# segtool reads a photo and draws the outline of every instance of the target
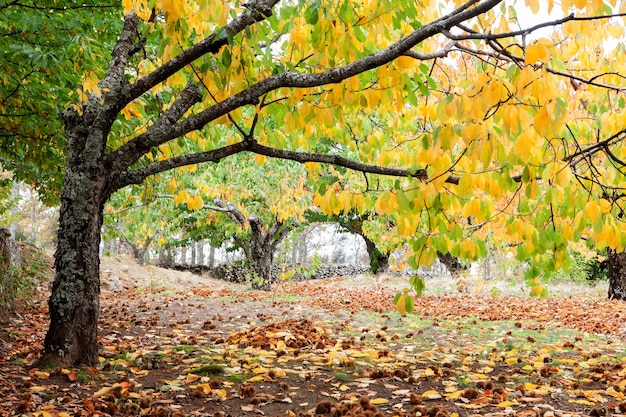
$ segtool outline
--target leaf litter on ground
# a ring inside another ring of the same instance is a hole
[[[252,292],[243,286],[226,289],[204,286],[162,292],[130,290],[120,294],[103,293],[100,325],[101,361],[97,367],[74,369],[41,369],[36,366],[47,324],[45,294],[4,328],[0,345],[0,415],[58,416],[109,415],[125,416],[244,415],[292,416],[411,416],[450,417],[479,415],[529,417],[604,416],[626,414],[626,354],[624,350],[624,303],[573,296],[540,300],[521,297],[483,297],[464,294],[425,295],[415,300],[415,314],[402,316],[393,311],[393,289],[379,285],[350,287],[349,280],[338,279],[283,285],[280,289],[283,301],[272,303],[270,293]]]

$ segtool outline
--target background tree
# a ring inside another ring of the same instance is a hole
[[[219,246],[231,240],[244,252],[247,262],[260,282],[254,286],[267,287],[270,283],[274,256],[279,244],[304,220],[303,213],[311,204],[309,193],[305,186],[305,178],[306,172],[301,165],[288,161],[268,161],[264,158],[244,154],[235,156],[214,165],[198,167],[190,176],[180,173],[162,182],[168,184],[168,191],[177,193],[171,198],[184,210],[209,210],[222,215],[194,214],[198,221],[185,223],[185,233],[195,236],[207,237],[215,242],[215,237],[208,236],[217,229],[222,230],[216,235],[223,240],[217,242]]]
[[[590,242],[622,251],[624,244],[618,202],[624,181],[622,172],[613,165],[624,159],[622,116],[624,77],[620,76],[622,60],[613,59],[616,50],[596,52],[608,36],[622,37],[623,26],[607,19],[611,9],[600,2],[587,3],[581,13],[578,1],[561,1],[564,18],[522,30],[514,8],[498,7],[502,0],[455,2],[454,11],[410,1],[378,2],[322,1],[279,4],[277,0],[214,3],[124,0],[125,23],[108,63],[92,69],[100,81],[84,78],[81,100],[62,112],[67,142],[65,181],[61,199],[59,240],[55,257],[56,275],[49,303],[51,322],[45,341],[43,362],[61,364],[93,363],[97,361],[97,325],[99,305],[98,252],[104,205],[114,191],[177,167],[219,160],[243,151],[302,162],[333,164],[371,174],[393,175],[407,178],[379,196],[373,206],[378,214],[395,215],[399,236],[411,236],[413,265],[428,263],[444,248],[456,256],[472,259],[485,252],[480,232],[467,241],[463,225],[453,223],[460,214],[473,225],[499,221],[518,246],[518,254],[534,263],[527,278],[538,277],[540,269],[560,264],[568,242],[588,234]],[[343,147],[355,146],[359,159],[346,159],[334,152],[315,153],[315,144],[324,136]],[[372,122],[385,127],[392,134],[373,133],[353,145],[355,132]],[[559,26],[553,37],[527,41],[535,29]],[[220,135],[219,123],[234,124],[244,138]],[[176,150],[193,141],[202,150],[190,154]],[[538,13],[538,2],[527,1],[532,10]],[[577,89],[569,88],[570,79],[580,83]]]

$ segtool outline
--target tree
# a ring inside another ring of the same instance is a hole
[[[608,295],[609,299],[626,300],[626,252],[620,252],[613,250],[608,250],[608,264],[609,286]]]
[[[56,115],[83,92],[75,90],[82,77],[94,77],[95,73],[89,72],[105,51],[109,51],[121,27],[118,19],[112,17],[119,12],[119,6],[115,6],[108,0],[88,0],[84,1],[64,0],[26,0],[22,1],[0,0],[0,60],[3,66],[3,75],[0,79],[0,162],[5,170],[12,171],[16,179],[36,188],[41,198],[48,204],[58,203],[63,176],[65,141],[62,122]],[[103,25],[97,23],[107,20],[109,24]]]
[[[278,4],[278,0],[254,0],[246,2],[180,2],[161,0],[153,2],[124,0],[124,24],[108,65],[94,68],[83,82],[84,99],[63,110],[67,160],[61,202],[59,236],[55,260],[56,274],[49,303],[51,323],[44,342],[43,363],[72,364],[97,362],[97,325],[99,305],[98,252],[104,205],[114,191],[177,167],[219,160],[243,151],[306,163],[334,164],[365,173],[406,178],[377,197],[375,211],[396,216],[399,234],[412,235],[413,263],[431,262],[437,250],[459,247],[455,256],[473,258],[482,252],[480,235],[461,243],[463,226],[452,223],[460,211],[473,228],[496,217],[507,219],[512,239],[521,244],[517,255],[531,257],[537,266],[560,261],[566,242],[590,231],[590,241],[622,250],[622,225],[616,219],[618,197],[623,189],[623,175],[612,166],[625,157],[619,145],[626,134],[619,121],[623,106],[620,60],[610,60],[611,51],[593,58],[584,46],[600,46],[607,35],[622,36],[622,25],[608,23],[607,8],[599,1],[556,21],[519,30],[508,27],[518,21],[514,9],[501,7],[502,0],[455,2],[456,9],[441,14],[438,7],[410,1],[379,2],[321,1]],[[359,158],[349,159],[332,152],[318,153],[311,151],[319,137],[328,137],[340,147],[353,147]],[[539,28],[562,26],[553,39],[541,38],[526,44],[529,35]],[[390,135],[354,136],[365,125],[386,125]],[[245,139],[220,136],[219,123],[234,125]],[[585,204],[597,212],[599,225],[592,230],[589,212],[575,218]],[[195,143],[200,150],[193,153],[178,152],[180,144]],[[561,5],[566,13],[581,2],[564,0]],[[503,195],[510,195],[509,206],[495,206]],[[598,189],[610,190],[611,199],[602,199]],[[577,89],[565,88],[570,79],[579,83]],[[612,175],[597,176],[599,166]],[[422,224],[431,231],[415,234]],[[536,13],[538,2],[527,1]]]
[[[213,166],[198,169],[194,176],[194,184],[190,187],[182,181],[178,197],[179,201],[191,198],[185,189],[196,188],[195,194],[211,202],[202,207],[224,215],[206,216],[198,223],[201,231],[205,224],[214,230],[216,228],[223,231],[216,236],[222,237],[221,244],[231,240],[244,252],[246,260],[254,275],[253,286],[261,288],[268,288],[272,277],[272,267],[276,250],[292,230],[300,226],[303,220],[303,213],[310,205],[310,194],[305,185],[306,171],[302,165],[289,161],[271,160],[261,157],[243,154],[232,157]],[[187,227],[188,232],[194,230]]]

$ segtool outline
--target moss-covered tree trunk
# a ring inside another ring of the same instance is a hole
[[[626,300],[626,252],[617,252],[613,250],[609,250],[608,257],[608,263],[609,285],[608,295],[609,299]]]

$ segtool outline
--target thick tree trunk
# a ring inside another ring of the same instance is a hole
[[[95,365],[98,361],[97,329],[98,325],[100,284],[99,271],[99,251],[104,205],[113,191],[111,185],[115,174],[106,158],[106,137],[119,109],[101,107],[99,98],[92,95],[87,103],[74,106],[63,113],[67,140],[67,157],[64,186],[62,191],[57,246],[55,254],[55,277],[49,302],[50,325],[44,341],[44,349],[41,365],[75,366],[81,364]]]
[[[107,198],[104,194],[106,175],[96,171],[90,174],[85,166],[74,165],[69,161],[61,203],[57,249],[55,255],[55,278],[49,303],[51,323],[44,342],[44,353],[41,363],[68,366],[74,366],[80,364],[96,364],[98,360],[97,327],[99,314],[99,295],[100,291],[99,268],[99,248],[103,215],[103,205]]]
[[[611,299],[626,300],[626,252],[617,252],[613,250],[609,250],[608,255],[608,267],[609,283],[608,298]]]

